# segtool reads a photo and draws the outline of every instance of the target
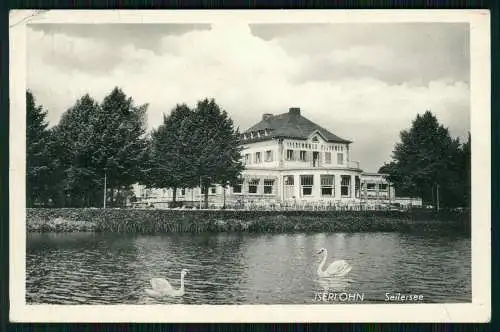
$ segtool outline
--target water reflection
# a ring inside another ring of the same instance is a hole
[[[346,276],[342,276],[344,277],[328,278],[321,278],[317,279],[317,282],[320,286],[318,290],[329,292],[340,292],[344,291],[349,290],[351,289],[351,285],[354,284],[354,280]]]
[[[435,234],[359,233],[253,235],[249,234],[179,234],[141,235],[77,233],[73,234],[29,234],[27,244],[27,303],[79,304],[145,304],[168,303],[197,304],[292,304],[313,303],[315,292],[332,292],[351,291],[365,294],[364,300],[370,302],[383,302],[385,292],[394,292],[423,294],[426,302],[471,302],[470,239],[458,237],[442,237]],[[176,288],[180,286],[180,272],[184,267],[190,271],[185,278],[185,295],[181,298],[150,298],[144,291],[153,277],[166,278]],[[327,265],[340,258],[349,262],[353,268],[347,276],[339,278],[319,279],[316,272],[322,256],[315,253],[320,248],[326,248],[328,252]]]

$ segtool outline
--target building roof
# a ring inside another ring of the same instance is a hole
[[[300,114],[300,108],[290,108],[289,112],[277,115],[268,114],[268,113],[262,115],[262,120],[242,133],[245,136],[244,143],[262,141],[278,138],[287,138],[305,140],[309,138],[314,132],[318,132],[327,142],[338,143],[351,143],[353,142],[339,137],[329,131],[306,118]],[[253,137],[249,137],[251,133],[253,133]]]

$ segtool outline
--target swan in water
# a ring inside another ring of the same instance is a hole
[[[316,254],[323,254],[322,260],[318,268],[317,272],[320,277],[343,276],[350,272],[352,268],[345,260],[339,260],[335,261],[328,266],[324,271],[323,268],[326,262],[327,254],[328,254],[326,248],[321,248]]]
[[[166,279],[160,278],[151,278],[151,285],[152,289],[147,289],[145,290],[148,295],[154,297],[162,297],[164,296],[179,297],[183,296],[185,292],[184,287],[184,276],[187,274],[188,270],[182,268],[180,282],[181,284],[179,289],[174,289]]]

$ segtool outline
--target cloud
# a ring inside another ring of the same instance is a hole
[[[289,24],[252,26],[253,33],[267,40],[275,41],[291,54],[308,56],[312,54],[318,59],[323,61],[325,72],[336,73],[337,77],[350,76],[360,77],[366,75],[397,84],[410,80],[419,84],[425,84],[430,81],[445,78],[469,82],[469,25],[462,23],[398,23],[396,24],[317,24],[311,25]],[[315,79],[307,73],[311,68],[305,68],[304,79]],[[316,68],[313,60],[310,66]]]
[[[408,127],[417,114],[429,109],[435,113],[440,121],[450,128],[453,135],[466,136],[469,125],[469,86],[466,80],[444,61],[435,61],[432,69],[433,75],[425,75],[417,64],[422,55],[402,59],[417,47],[405,40],[403,50],[388,42],[367,42],[364,46],[354,32],[352,44],[345,35],[340,43],[332,43],[324,36],[326,27],[321,25],[307,26],[302,34],[285,29],[275,35],[271,35],[272,27],[267,27],[267,37],[254,26],[241,25],[214,25],[209,29],[186,29],[180,34],[157,32],[154,48],[145,48],[133,38],[121,37],[119,42],[108,43],[103,36],[68,34],[50,31],[34,30],[28,33],[28,87],[32,89],[39,103],[48,108],[50,124],[56,124],[63,112],[86,92],[100,101],[115,86],[119,86],[139,104],[149,103],[148,122],[150,127],[159,126],[163,113],[168,114],[175,104],[183,102],[193,105],[201,98],[212,97],[227,110],[240,129],[244,130],[260,120],[262,113],[284,113],[291,106],[301,107],[305,116],[342,137],[354,140],[351,159],[361,161],[362,167],[369,171],[376,171],[384,162],[389,160],[393,146],[399,139],[399,131]],[[462,63],[452,57],[462,57],[463,47],[452,48],[447,41],[448,60],[453,63]],[[317,45],[311,38],[334,46]]]

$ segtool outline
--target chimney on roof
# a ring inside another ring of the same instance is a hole
[[[291,107],[289,108],[289,112],[292,116],[293,115],[297,116],[300,115],[300,108],[298,107]]]
[[[262,116],[262,120],[264,121],[268,119],[274,115],[270,113],[264,113]]]

